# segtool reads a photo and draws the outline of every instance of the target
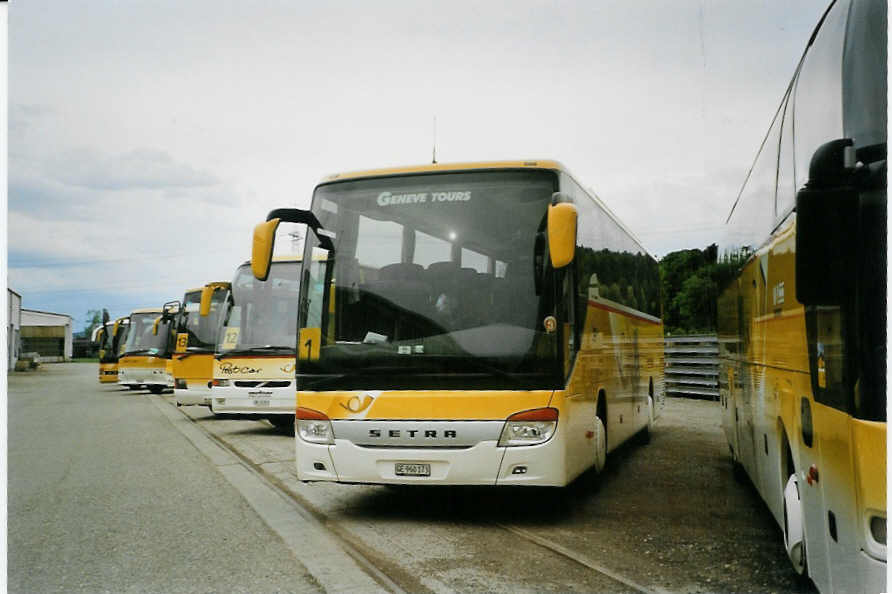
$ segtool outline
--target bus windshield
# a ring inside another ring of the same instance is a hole
[[[183,309],[180,314],[177,333],[188,333],[188,351],[200,351],[213,352],[217,342],[221,318],[227,298],[227,290],[221,287],[214,289],[211,299],[210,311],[207,316],[202,317],[199,313],[201,297],[201,291],[188,292],[184,297]]]
[[[298,364],[298,389],[386,389],[398,384],[403,389],[551,389],[560,383],[559,352],[553,325],[547,333],[544,318],[554,314],[554,291],[535,282],[537,263],[542,263],[546,210],[558,183],[555,173],[543,170],[494,170],[486,171],[399,176],[340,182],[319,186],[313,197],[313,212],[334,238],[334,254],[324,253],[312,235],[307,241],[305,260],[309,283],[301,305],[301,349],[310,349]],[[311,346],[315,335],[322,342],[317,355]],[[335,290],[321,290],[328,281]]]
[[[168,353],[170,326],[172,321],[163,319],[158,325],[157,334],[153,334],[153,324],[163,314],[159,313],[135,313],[131,315],[129,327],[123,354],[127,355],[146,354],[156,356],[163,356]]]
[[[103,332],[99,344],[100,358],[100,362],[104,363],[117,361],[117,355],[114,351],[113,345],[114,341],[113,330],[114,332],[114,322],[107,322],[103,327]]]
[[[255,280],[249,264],[240,266],[232,283],[217,352],[226,355],[294,353],[296,342],[296,324],[297,312],[295,306],[299,293],[299,261],[274,262],[271,266],[268,280],[262,281]]]

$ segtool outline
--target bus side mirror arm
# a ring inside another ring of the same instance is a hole
[[[268,276],[274,247],[276,229],[281,222],[305,224],[315,234],[319,241],[320,247],[334,252],[334,245],[332,239],[332,234],[324,229],[315,214],[308,210],[284,208],[271,211],[267,216],[266,222],[258,224],[254,230],[251,264],[253,275],[260,281],[266,280]]]

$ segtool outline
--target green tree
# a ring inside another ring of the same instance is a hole
[[[90,338],[94,329],[103,324],[103,310],[93,309],[89,309],[85,315],[85,326],[81,334],[81,337]]]

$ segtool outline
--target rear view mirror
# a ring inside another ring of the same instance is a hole
[[[813,155],[809,169],[809,182],[796,195],[796,299],[804,305],[842,305],[853,291],[855,271],[854,255],[858,226],[858,190],[853,184],[854,157],[851,139],[840,139],[822,145]]]
[[[158,332],[159,325],[162,319],[162,316],[158,316],[155,320],[152,327],[152,334],[157,336]]]
[[[257,280],[264,281],[268,278],[274,246],[276,230],[280,222],[280,218],[274,218],[270,220],[256,225],[254,229],[252,249],[251,264],[252,272]]]
[[[227,289],[232,285],[229,283],[209,283],[203,287],[201,295],[199,314],[201,317],[205,317],[210,314],[211,303],[214,292],[218,289]],[[253,257],[252,259],[252,267],[253,265]]]
[[[574,259],[576,244],[577,222],[577,210],[575,205],[565,202],[559,202],[549,206],[547,223],[548,245],[551,263],[553,268],[558,269],[569,265]],[[556,193],[553,198],[560,199],[562,194]]]

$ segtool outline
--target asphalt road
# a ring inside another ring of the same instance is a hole
[[[207,459],[167,419],[142,393],[98,385],[96,364],[43,365],[40,371],[8,375],[8,592],[318,592],[321,587],[289,549]]]
[[[394,489],[385,487],[298,483],[294,467],[294,439],[263,420],[213,417],[205,407],[174,407],[169,400],[97,385],[95,364],[52,365],[34,375],[10,374],[9,591],[299,591],[332,587],[332,566],[363,565],[372,587],[408,591],[563,592],[567,591],[778,592],[812,591],[796,580],[784,556],[780,532],[752,487],[733,480],[716,403],[671,398],[647,445],[631,444],[612,454],[606,473],[597,479],[584,477],[565,490],[444,488]],[[182,433],[187,429],[207,437],[296,506],[277,520],[248,492],[232,487],[230,463],[210,460]],[[299,516],[314,522],[289,530],[287,520]],[[333,545],[350,554],[338,558]]]

